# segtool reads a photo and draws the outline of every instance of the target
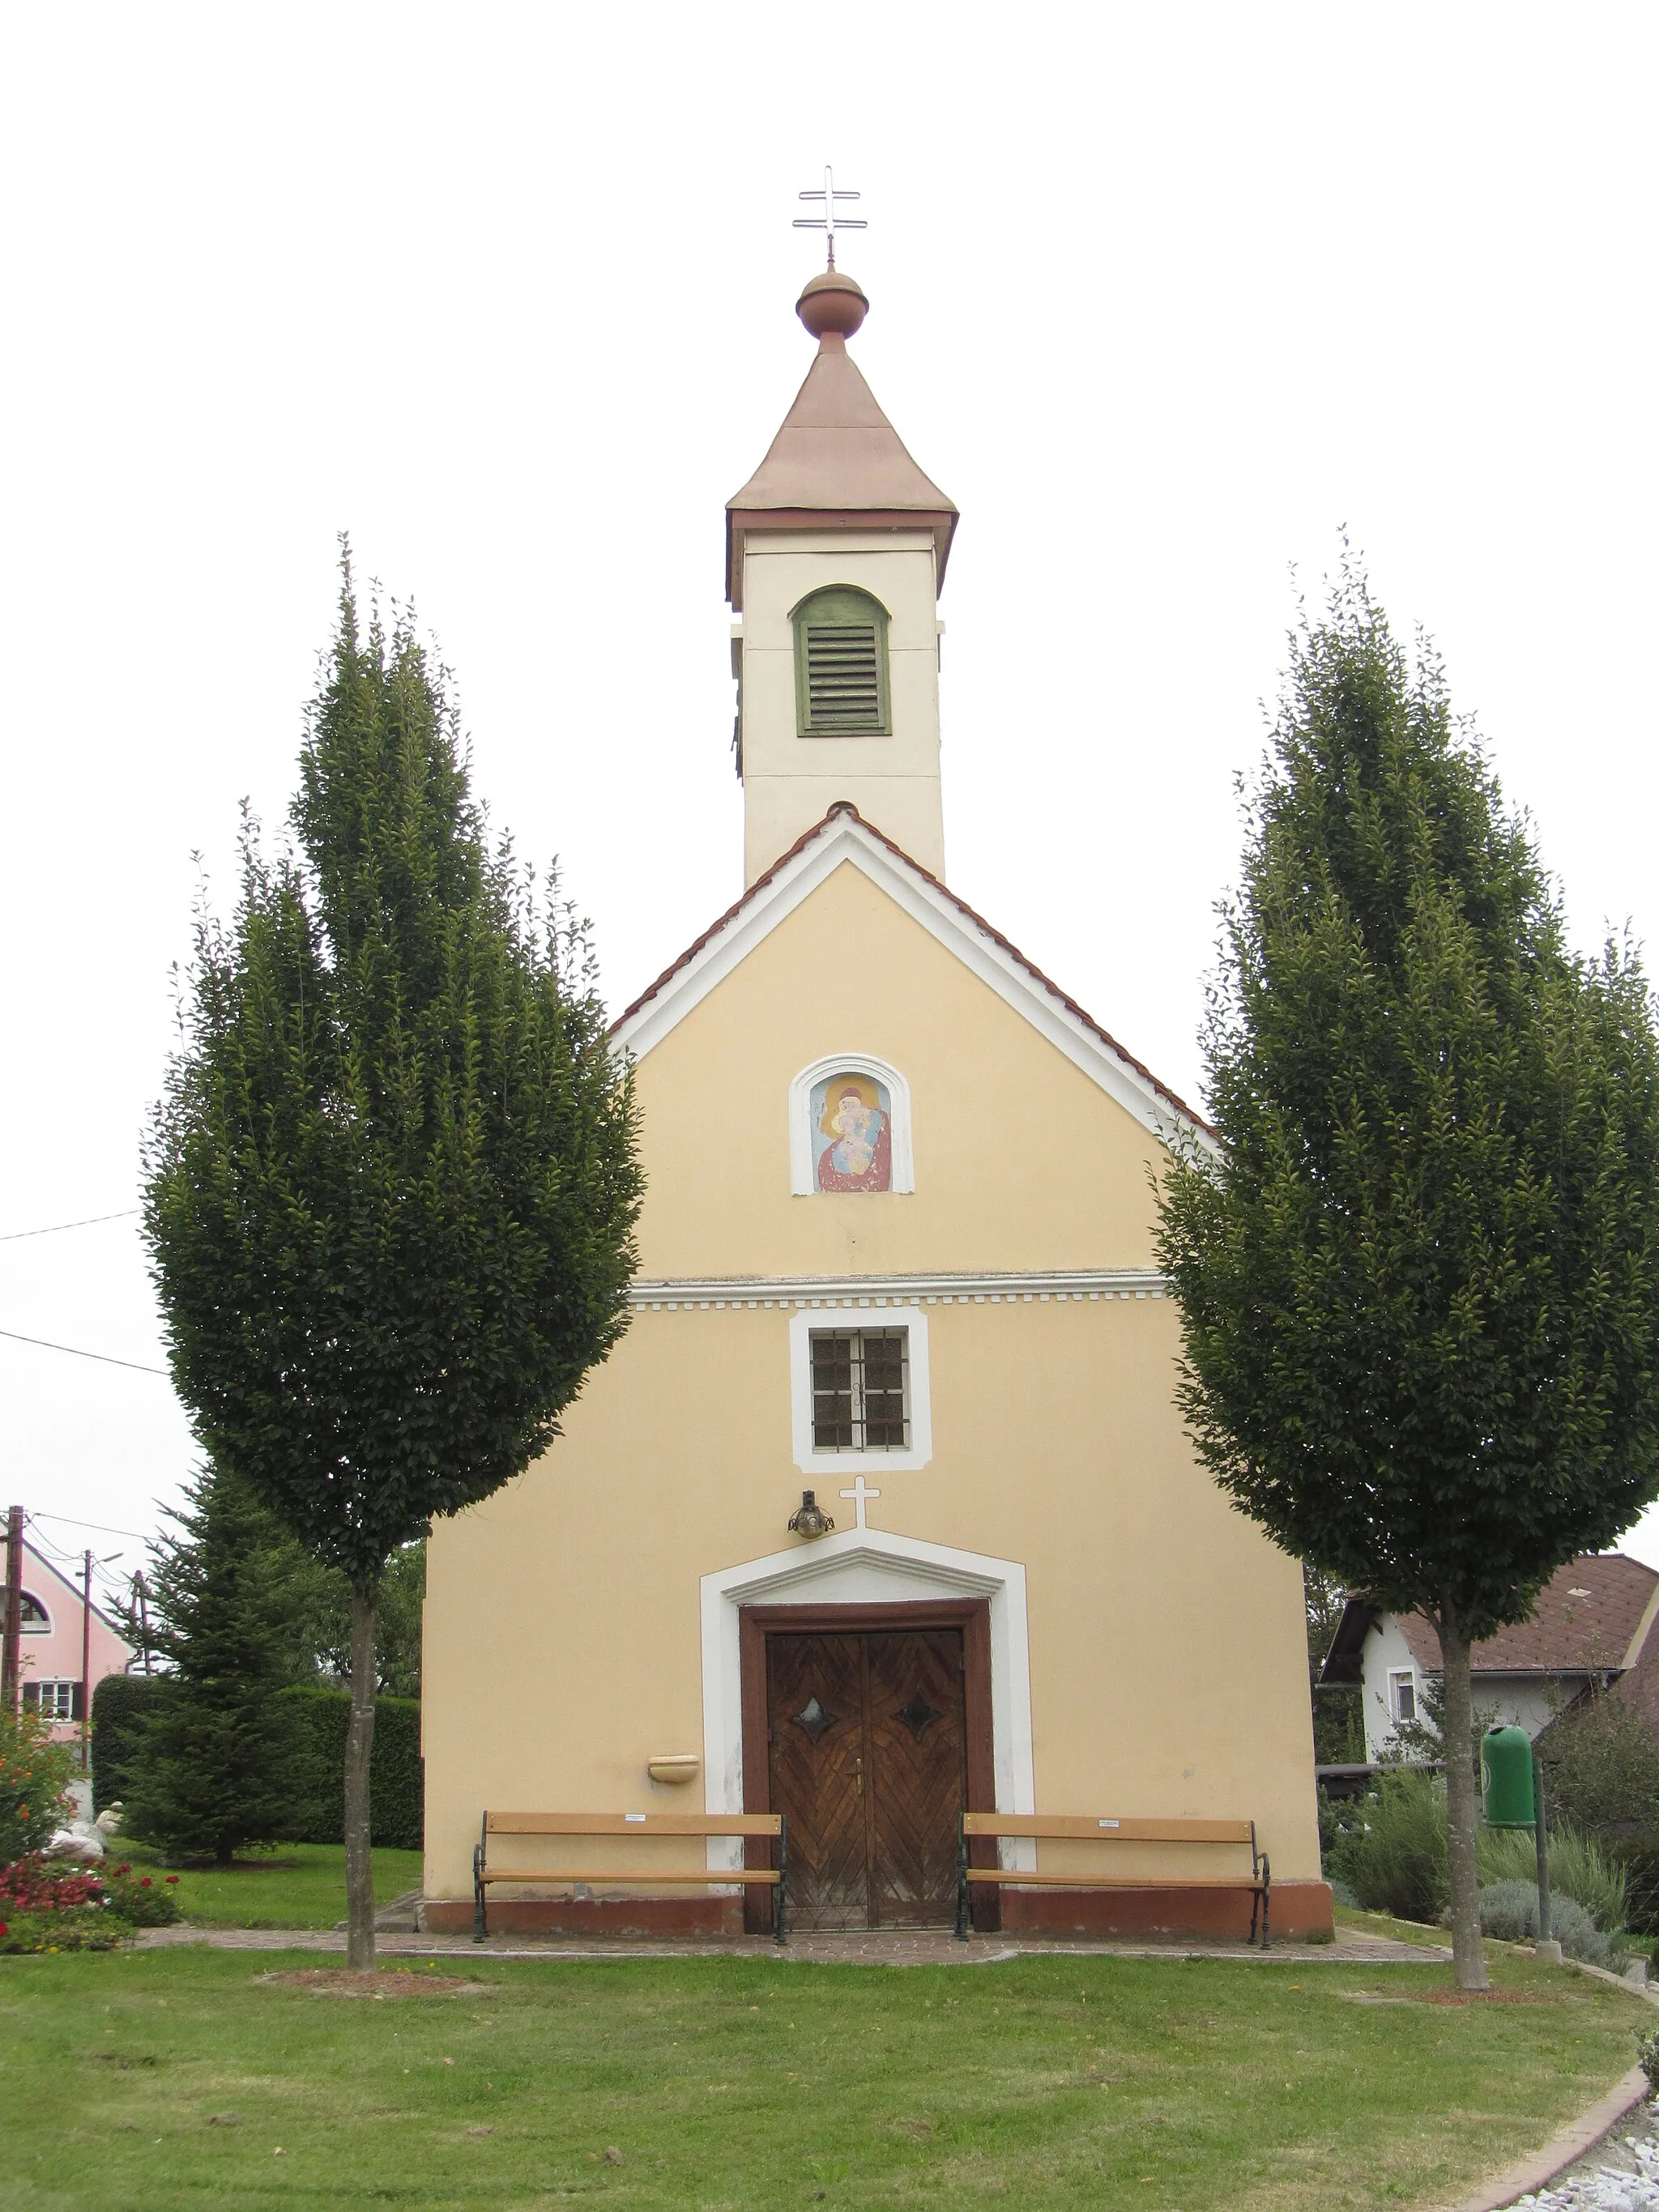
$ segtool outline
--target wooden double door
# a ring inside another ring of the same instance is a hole
[[[783,1812],[787,1824],[789,1923],[800,1930],[948,1926],[955,1917],[960,1814],[969,1802],[970,1768],[988,1759],[988,1733],[977,1710],[982,1623],[971,1607],[896,1607],[862,1609],[821,1608],[794,1620],[789,1608],[768,1608],[748,1640],[746,1702],[756,1722],[763,1717],[763,1746],[746,1740],[746,1808]]]

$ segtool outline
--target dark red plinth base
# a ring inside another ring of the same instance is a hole
[[[740,1936],[744,1930],[742,1899],[714,1896],[619,1897],[584,1899],[557,1898],[491,1900],[488,1908],[490,1935],[526,1933],[593,1937],[651,1938],[667,1936],[714,1938]],[[476,1920],[471,1901],[430,1899],[422,1906],[422,1923],[426,1931],[435,1933],[472,1933]]]
[[[1215,1890],[1147,1889],[1121,1892],[1054,1887],[1026,1890],[1006,1887],[1000,1890],[1003,1933],[1065,1939],[1202,1936],[1213,1940],[1245,1940],[1249,1935],[1252,1900],[1247,1893]],[[1326,1882],[1273,1882],[1271,1892],[1270,1937],[1275,1941],[1329,1940],[1334,1934],[1332,1893]]]

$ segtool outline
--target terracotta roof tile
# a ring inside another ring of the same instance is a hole
[[[1659,1572],[1620,1553],[1582,1556],[1559,1569],[1539,1595],[1531,1620],[1504,1628],[1474,1646],[1472,1663],[1475,1673],[1538,1673],[1620,1667],[1659,1579]],[[1437,1637],[1419,1616],[1395,1616],[1417,1664],[1427,1672],[1439,1673],[1443,1663]]]
[[[786,866],[826,830],[837,816],[846,815],[859,822],[862,829],[952,905],[963,918],[1019,964],[1025,973],[1194,1127],[1213,1134],[1200,1115],[1130,1054],[1083,1008],[1034,964],[1012,943],[872,823],[866,821],[852,801],[837,800],[821,820],[807,830],[620,1014],[611,1024],[611,1035],[644,1007],[730,925]]]

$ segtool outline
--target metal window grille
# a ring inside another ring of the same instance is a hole
[[[879,652],[875,623],[849,624],[807,623],[805,635],[807,726],[814,732],[879,731],[883,726]]]
[[[908,1330],[895,1329],[811,1334],[814,1448],[819,1449],[873,1450],[908,1449]]]

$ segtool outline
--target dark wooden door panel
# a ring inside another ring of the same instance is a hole
[[[866,1641],[868,1764],[873,1835],[871,1890],[871,1925],[927,1925],[949,1923],[955,1906],[959,1816],[966,1802],[966,1747],[962,1633],[953,1627],[868,1635]]]
[[[958,1817],[966,1802],[966,1741],[962,1631],[945,1626],[869,1632],[771,1633],[766,1638],[769,1807],[787,1818],[790,1917],[800,1928],[947,1925],[954,1913]]]
[[[830,1929],[868,1926],[868,1840],[864,1787],[865,1737],[862,1639],[852,1635],[772,1636],[768,1638],[768,1708],[771,1804],[787,1821],[789,1916],[799,1929]]]

